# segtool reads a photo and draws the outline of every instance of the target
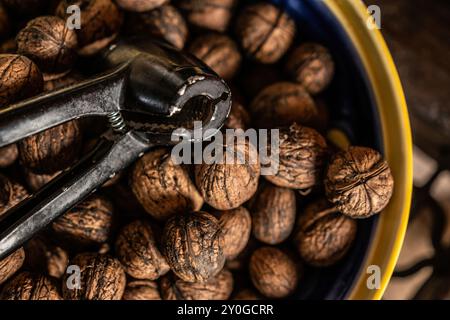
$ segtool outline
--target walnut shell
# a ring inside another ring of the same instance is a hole
[[[31,191],[35,192],[42,188],[42,187],[48,183],[61,173],[60,171],[50,174],[38,174],[34,173],[28,169],[24,167],[24,177],[28,187],[32,190]]]
[[[42,16],[29,21],[25,27],[18,34],[16,40],[17,41],[18,53],[27,56],[36,63],[42,72],[53,74],[60,74],[70,69],[73,65],[76,59],[76,51],[78,43],[76,34],[74,30],[70,30],[66,25],[66,21],[58,17],[52,16]]]
[[[16,144],[11,144],[0,148],[0,168],[4,168],[9,166],[13,164],[16,160],[18,157],[18,149]]]
[[[271,247],[263,247],[256,250],[251,257],[249,269],[251,278],[253,285],[257,288],[260,293],[269,298],[281,298],[289,296],[295,291],[299,277],[295,263],[289,256],[277,248]]]
[[[294,241],[300,254],[304,261],[313,266],[319,267],[323,267],[332,265],[339,261],[348,251],[354,241],[357,227],[356,221],[341,214],[324,198],[312,203],[305,208],[305,212],[299,217],[298,228]]]
[[[10,280],[4,287],[0,296],[0,300],[62,300],[56,284],[54,280],[44,275],[27,272],[22,272]]]
[[[23,248],[19,248],[19,249],[0,261],[0,285],[10,278],[12,276],[22,267],[25,257],[25,253]]]
[[[134,194],[146,211],[154,218],[158,220],[165,220],[173,215],[183,213],[187,211],[195,211],[200,209],[203,204],[203,200],[190,178],[185,166],[175,165],[171,159],[170,152],[166,149],[160,147],[149,152],[137,161],[132,171],[130,184]]]
[[[270,184],[266,184],[261,188],[262,190],[256,195],[251,208],[253,227],[253,234],[258,240],[267,244],[279,244],[288,238],[294,228],[296,215],[296,199],[294,191],[290,189],[275,186]]]
[[[188,51],[206,64],[220,76],[225,80],[229,80],[233,78],[236,73],[239,69],[242,60],[241,55],[235,42],[229,37],[225,35],[213,33],[198,36],[191,44]]]
[[[79,204],[52,223],[52,229],[59,235],[76,243],[83,245],[101,244],[108,240],[112,230],[113,218],[113,207],[111,202],[100,196],[94,195]]]
[[[387,205],[393,193],[394,181],[387,161],[383,160],[382,155],[378,152],[370,148],[362,147],[349,147],[348,151],[342,151],[335,154],[329,164],[324,182],[327,199],[337,207],[339,211],[353,218],[365,218],[375,214],[383,210]]]
[[[238,17],[236,24],[236,35],[246,55],[262,63],[275,63],[283,56],[290,46],[294,38],[296,30],[294,21],[289,17],[287,13],[282,11],[273,5],[268,3],[257,3],[245,7]]]
[[[161,296],[158,289],[158,285],[156,282],[147,280],[132,280],[134,281],[128,282],[123,295],[122,300],[161,300]]]
[[[233,276],[228,270],[223,269],[219,274],[205,282],[187,282],[177,278],[171,274],[166,276],[161,279],[161,292],[164,300],[227,300],[231,295],[233,288]]]
[[[330,83],[334,75],[334,63],[332,57],[327,48],[315,43],[304,43],[293,50],[288,59],[285,68],[287,73],[291,79],[303,85],[307,91],[313,94],[317,94],[324,90]]]
[[[159,7],[168,2],[170,1],[168,0],[116,0],[116,3],[122,8],[129,11],[142,12],[152,10]]]
[[[244,143],[238,142],[227,148],[227,145],[223,145],[224,152],[222,161],[215,161],[211,164],[205,163],[195,166],[195,181],[198,189],[205,202],[216,209],[221,210],[230,210],[238,207],[251,198],[257,189],[260,172],[260,167],[259,158],[255,147],[247,142]],[[234,160],[239,159],[241,163]],[[229,148],[231,152],[226,152]]]
[[[116,256],[124,267],[126,273],[134,278],[139,279],[155,280],[169,271],[169,266],[164,257],[160,252],[156,242],[154,233],[151,226],[148,222],[137,220],[125,226],[120,232],[116,241]]]
[[[174,216],[168,220],[164,229],[162,242],[164,246],[164,254],[172,270],[178,277],[187,282],[204,282],[218,274],[224,265],[225,259],[221,245],[221,237],[222,235],[219,222],[213,215],[201,211],[189,213],[179,214]]]
[[[313,123],[318,116],[318,110],[313,100],[303,86],[299,84],[288,82],[277,82],[266,87],[254,98],[249,108],[257,126],[261,128],[271,128],[290,125],[295,122],[299,124],[306,125]]]
[[[118,260],[108,255],[104,255],[93,253],[83,253],[76,256],[69,264],[80,266],[81,275],[80,284],[80,289],[74,288],[69,290],[68,281],[70,282],[69,275],[65,275],[62,286],[63,298],[70,300],[119,300],[122,298],[126,284],[126,276],[122,266]]]
[[[74,163],[79,154],[82,143],[82,135],[77,121],[73,120],[49,129],[21,140],[18,144],[20,155],[20,159],[22,164],[34,172],[42,174],[50,174],[65,169]]]
[[[24,187],[1,174],[0,175],[0,216],[19,203],[23,200],[28,197],[28,193]]]
[[[274,175],[266,175],[265,178],[277,186],[298,189],[308,189],[320,183],[328,153],[327,145],[325,140],[316,130],[295,124],[287,128],[280,129],[279,134],[279,149],[278,154],[275,150],[272,160],[279,169]],[[269,152],[266,154],[271,155],[270,144],[268,144]]]
[[[222,246],[224,255],[228,259],[233,259],[241,253],[246,246],[250,237],[252,223],[250,215],[247,209],[243,207],[239,207],[235,209],[225,211],[221,211],[217,213],[222,234],[223,240]]]
[[[2,85],[0,88],[0,109],[1,109],[11,104],[38,94],[43,90],[43,77],[37,66],[30,60],[24,56],[13,54],[0,54],[0,73],[1,75],[0,80]]]

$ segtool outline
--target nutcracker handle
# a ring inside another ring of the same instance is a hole
[[[112,140],[102,138],[96,148],[82,159],[71,169],[63,172],[33,196],[20,203],[1,216],[0,221],[0,261],[16,250],[43,228],[95,191],[105,182],[121,170],[129,165],[152,146],[151,144],[136,133],[131,131]]]

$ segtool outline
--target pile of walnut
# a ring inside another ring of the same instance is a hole
[[[279,171],[271,176],[260,176],[260,164],[174,165],[168,149],[158,148],[147,153],[130,168],[107,183],[95,194],[65,214],[22,248],[0,262],[0,299],[229,299],[282,298],[302,289],[302,264],[323,268],[341,261],[353,244],[357,227],[356,218],[365,218],[381,211],[388,203],[393,191],[393,181],[388,164],[377,151],[361,146],[339,151],[323,138],[327,128],[327,108],[319,96],[332,80],[334,71],[333,58],[325,47],[316,43],[293,44],[297,26],[290,17],[271,4],[261,3],[246,5],[233,0],[179,0],[169,4],[167,0],[80,0],[44,1],[0,0],[0,35],[4,40],[0,47],[0,108],[34,95],[79,81],[84,76],[77,63],[82,55],[86,60],[120,36],[145,34],[164,39],[179,49],[184,48],[204,61],[231,85],[233,93],[232,112],[226,124],[228,128],[280,128]],[[0,149],[0,215],[45,184],[94,146],[99,125],[77,119]],[[65,19],[67,6],[81,3],[81,30],[68,30]],[[246,155],[256,150],[250,144],[234,146]],[[72,269],[67,266],[77,266],[81,272],[78,286]],[[17,17],[29,17],[27,24]]]

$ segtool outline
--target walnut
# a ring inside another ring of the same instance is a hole
[[[383,160],[382,155],[378,152],[370,148],[362,147],[349,147],[348,151],[341,151],[334,155],[329,164],[324,182],[327,199],[337,207],[339,211],[353,218],[363,218],[368,217],[381,211],[386,207],[393,193],[394,181],[387,161]]]
[[[116,3],[122,8],[129,11],[143,12],[157,8],[168,2],[170,0],[116,0]]]
[[[27,272],[22,272],[10,280],[4,287],[0,295],[0,300],[62,300],[57,285],[54,280],[44,275]]]
[[[267,244],[279,244],[288,238],[292,231],[295,224],[296,212],[296,199],[294,191],[290,189],[275,186],[270,184],[266,184],[261,188],[262,190],[257,194],[252,202],[251,210],[253,227],[253,234],[258,240]]]
[[[247,142],[236,142],[223,145],[223,160],[218,159],[212,162],[212,164],[205,163],[195,166],[195,179],[197,187],[204,200],[211,206],[219,210],[226,210],[233,209],[238,207],[251,198],[257,189],[260,172],[260,167],[259,158],[255,147]]]
[[[278,171],[273,175],[268,175],[264,177],[277,186],[298,189],[308,189],[318,185],[321,181],[322,173],[328,153],[327,145],[325,140],[316,130],[295,124],[287,128],[280,129],[279,134],[279,153],[275,152],[273,161],[278,165]],[[269,149],[268,155],[272,154]],[[267,148],[271,148],[270,143]]]
[[[214,216],[205,212],[193,212],[175,215],[167,221],[163,234],[164,254],[172,270],[178,277],[187,282],[204,282],[218,274],[224,265],[225,259],[221,245],[221,237],[222,235],[219,222]]]
[[[170,268],[163,255],[159,251],[151,225],[147,222],[141,220],[137,220],[125,226],[120,232],[116,241],[116,256],[122,264],[127,274],[137,279],[157,280],[162,275],[168,272]]]
[[[321,199],[312,203],[305,208],[305,212],[299,217],[298,228],[294,241],[300,254],[304,261],[313,266],[322,267],[333,265],[345,255],[354,241],[357,226],[356,221],[341,214],[325,199]]]
[[[0,148],[0,168],[4,168],[9,166],[13,164],[16,160],[18,157],[18,149],[16,144],[11,144]]]
[[[25,253],[23,248],[19,248],[19,249],[0,261],[0,285],[10,278],[12,276],[22,267],[25,257]]]
[[[147,212],[154,218],[158,220],[165,220],[173,215],[183,213],[187,211],[195,211],[200,209],[203,204],[203,200],[193,184],[185,167],[172,163],[170,152],[166,149],[160,147],[149,152],[137,161],[132,171],[130,185],[136,197]]]
[[[252,221],[249,213],[247,209],[243,207],[237,207],[239,208],[225,211],[221,211],[217,213],[221,230],[222,230],[223,240],[222,246],[224,255],[228,259],[233,259],[240,254],[246,246],[250,237]]]
[[[28,193],[25,188],[18,183],[11,180],[5,176],[0,173],[0,216],[19,203],[23,200],[28,197]]]
[[[277,248],[271,247],[263,247],[256,250],[251,257],[249,269],[251,278],[253,285],[257,288],[260,293],[269,298],[282,298],[291,295],[296,289],[299,276],[295,262],[286,254]]]
[[[132,280],[134,281],[128,282],[123,295],[122,300],[162,300],[158,289],[158,285],[156,282],[148,280]]]
[[[163,299],[168,300],[225,300],[229,298],[233,289],[233,276],[228,270],[223,269],[219,274],[205,282],[187,282],[177,278],[171,274],[166,276],[161,279],[161,291]]]
[[[63,281],[62,290],[64,298],[70,300],[120,300],[124,292],[126,284],[126,276],[122,266],[118,260],[108,255],[104,255],[93,253],[83,253],[76,256],[69,264],[80,266],[81,275],[80,284],[81,289],[73,288],[69,288],[68,284],[70,280],[66,274]]]
[[[52,229],[63,238],[68,239],[78,244],[85,245],[90,245],[94,244],[98,245],[107,241],[108,240],[112,230],[113,216],[113,207],[111,202],[100,196],[94,195],[79,204],[52,223]]]
[[[24,177],[28,187],[32,190],[31,191],[35,192],[39,190],[48,183],[61,173],[60,171],[50,174],[38,174],[34,173],[28,169],[24,167]]]
[[[257,126],[263,128],[270,128],[290,125],[294,122],[299,124],[306,125],[313,123],[318,116],[318,111],[313,100],[303,86],[295,83],[287,82],[277,82],[263,89],[253,100],[250,106],[250,111],[252,114]]]

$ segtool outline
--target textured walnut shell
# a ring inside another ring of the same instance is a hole
[[[94,195],[79,204],[52,223],[52,229],[62,237],[83,245],[100,244],[107,241],[111,233],[113,221],[113,207],[111,202],[100,196]]]
[[[28,187],[34,192],[38,191],[40,189],[45,185],[55,178],[56,176],[60,174],[60,171],[50,174],[38,174],[34,173],[28,169],[24,168],[24,177]]]
[[[18,157],[18,149],[16,144],[10,144],[10,145],[3,147],[0,148],[0,168],[4,168],[9,166],[15,162]]]
[[[250,105],[249,109],[257,126],[261,128],[270,128],[290,125],[295,122],[304,125],[311,124],[318,116],[318,111],[313,100],[303,86],[299,84],[288,82],[277,82],[265,88],[255,97]]]
[[[25,258],[25,253],[23,248],[19,248],[19,249],[0,261],[0,285],[2,284],[18,271],[22,266]]]
[[[229,115],[224,125],[226,128],[231,129],[239,129],[246,130],[250,125],[250,116],[248,112],[240,101],[236,99],[232,95],[233,100],[231,110]]]
[[[227,28],[232,15],[232,11],[236,3],[236,0],[177,0],[176,4],[185,14],[189,23],[197,27],[222,32],[224,32]]]
[[[116,241],[116,256],[124,267],[126,273],[134,278],[139,279],[155,280],[169,271],[169,266],[164,257],[159,251],[151,225],[147,222],[138,220],[129,224],[122,229],[119,234]]]
[[[80,284],[80,289],[75,288],[69,289],[66,283],[70,282],[69,275],[65,275],[62,286],[63,298],[70,300],[119,300],[122,298],[126,284],[126,276],[122,266],[118,260],[108,255],[104,255],[92,253],[84,253],[76,256],[69,264],[80,266],[81,275]]]
[[[4,287],[0,296],[0,300],[62,300],[56,284],[54,280],[44,275],[26,272],[22,272],[10,280]]]
[[[230,296],[233,289],[233,276],[228,270],[224,269],[217,275],[206,282],[187,282],[177,278],[171,274],[166,276],[161,279],[161,293],[164,300],[227,300]]]
[[[285,66],[286,72],[292,80],[302,84],[309,93],[314,94],[319,93],[325,89],[331,81],[334,75],[334,62],[327,48],[315,43],[305,43],[294,49],[290,55]]]
[[[242,58],[235,42],[229,37],[225,35],[211,33],[197,37],[192,43],[189,48],[189,52],[205,63],[221,77],[226,80],[231,80],[239,69]]]
[[[188,211],[195,211],[200,209],[203,204],[203,200],[193,184],[185,167],[173,163],[170,153],[167,149],[159,148],[151,151],[137,161],[132,171],[130,184],[134,194],[146,211],[154,218],[160,220],[165,220],[175,214],[179,214]]]
[[[0,54],[0,72],[1,76],[0,80],[2,84],[0,88],[0,109],[5,107],[10,104],[30,97],[36,95],[42,91],[43,87],[43,77],[37,66],[30,60],[24,56],[13,54]]]
[[[320,183],[328,153],[326,141],[316,130],[295,124],[287,128],[280,129],[279,134],[279,152],[274,151],[274,158],[275,164],[278,164],[278,171],[273,175],[268,175],[264,177],[277,186],[298,189],[308,189]],[[269,149],[268,155],[272,154]],[[268,147],[270,150],[270,143]]]
[[[28,193],[24,187],[1,174],[0,175],[0,216],[10,209],[23,200],[28,197]]]
[[[165,40],[176,48],[181,49],[184,47],[188,34],[188,30],[186,22],[180,12],[174,7],[168,4],[159,7],[159,8],[146,12],[131,14],[128,15],[126,21],[126,28],[129,33],[135,34],[150,35]]]
[[[258,240],[267,244],[279,244],[288,238],[292,231],[295,224],[296,212],[296,200],[294,191],[290,189],[275,186],[270,184],[267,184],[263,186],[261,191],[257,194],[252,202],[251,212],[252,216],[253,230],[253,234]]]
[[[386,207],[393,193],[394,181],[388,164],[382,157],[380,153],[372,149],[364,147],[349,147],[348,151],[342,151],[334,155],[329,164],[324,182],[327,199],[337,207],[339,211],[353,218],[363,218],[368,217],[381,211]]]
[[[222,246],[224,255],[228,259],[232,259],[239,255],[246,246],[250,237],[252,223],[250,215],[247,209],[243,207],[239,207],[235,209],[225,211],[221,211],[217,213],[221,230],[222,230],[223,241]]]
[[[127,283],[124,294],[123,295],[122,300],[161,300],[161,296],[159,292],[158,285],[156,282],[148,280],[134,280]]]
[[[66,123],[62,124],[21,140],[18,144],[21,163],[35,173],[48,174],[62,170],[70,166],[76,159],[79,154],[82,142],[81,132],[77,121],[73,120]]]
[[[58,17],[52,16],[43,16],[31,20],[18,34],[16,40],[17,41],[18,53],[27,56],[38,65],[39,69],[43,72],[52,74],[65,72],[70,69],[76,60],[77,38],[75,31],[67,28],[66,21]]]
[[[129,11],[142,12],[151,10],[159,7],[168,2],[170,0],[116,0],[116,3],[122,8]]]
[[[216,209],[221,210],[230,210],[238,207],[251,198],[257,189],[260,172],[260,166],[258,154],[254,146],[247,142],[245,143],[235,143],[229,148],[232,153],[226,151],[227,147],[224,145],[223,157],[222,161],[215,161],[211,164],[204,163],[200,165],[195,165],[195,181],[200,194],[207,203]],[[233,161],[233,152],[235,155],[234,159],[240,159],[241,163]]]
[[[277,248],[271,247],[263,247],[256,250],[253,254],[250,260],[249,270],[251,279],[253,284],[258,290],[260,293],[269,298],[281,298],[289,296],[295,291],[299,277],[295,263],[289,256]]]
[[[238,16],[236,24],[236,35],[241,45],[247,56],[251,57],[262,63],[275,63],[281,58],[291,45],[296,31],[295,23],[287,14],[271,4],[265,3],[260,3],[246,6]]]
[[[162,243],[164,246],[164,254],[171,269],[178,277],[187,282],[204,282],[218,274],[224,265],[225,259],[221,245],[221,237],[222,235],[219,222],[214,216],[205,212],[193,212],[191,213],[179,214],[174,216],[168,220],[164,229]]]
[[[305,212],[300,216],[298,224],[298,230],[295,236],[294,241],[300,254],[304,261],[313,266],[319,267],[323,267],[332,265],[339,261],[348,251],[354,241],[357,227],[356,221],[341,214],[324,198],[312,203],[305,208]]]

